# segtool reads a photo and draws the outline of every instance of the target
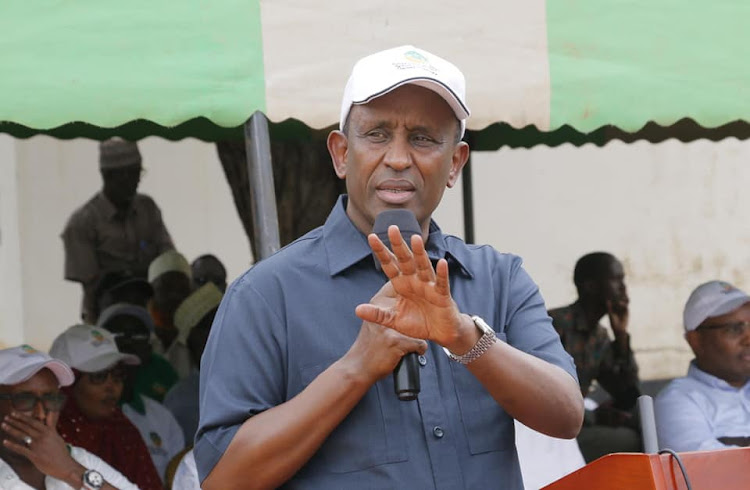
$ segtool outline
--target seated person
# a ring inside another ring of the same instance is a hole
[[[79,447],[66,445],[56,429],[59,412],[65,402],[65,397],[60,391],[60,386],[68,386],[74,382],[74,374],[67,365],[27,345],[0,350],[0,431],[0,487],[4,489],[59,489],[98,488],[109,490],[138,490],[135,486],[122,475],[95,455]]]
[[[135,276],[132,272],[125,270],[117,270],[105,272],[98,282],[94,294],[94,301],[92,313],[95,315],[93,323],[97,322],[100,314],[109,306],[119,303],[126,303],[147,308],[149,299],[153,296],[153,289],[146,279],[141,277]]]
[[[678,451],[708,450],[750,445],[750,354],[750,296],[726,282],[712,281],[703,284],[694,290],[687,301],[684,311],[685,337],[695,356],[688,369],[687,376],[673,381],[660,392],[655,402],[655,412],[660,446]]]
[[[145,442],[157,470],[163,481],[167,466],[170,460],[185,447],[185,440],[182,429],[170,411],[159,402],[137,391],[136,382],[145,363],[151,364],[153,357],[149,340],[152,325],[148,313],[144,308],[125,304],[118,304],[110,307],[102,314],[99,325],[112,333],[115,337],[118,349],[122,352],[138,356],[142,364],[127,367],[121,403],[122,411],[138,429]]]
[[[140,490],[162,489],[162,482],[153,464],[148,450],[138,430],[122,412],[118,404],[122,394],[125,375],[124,365],[134,365],[140,362],[136,356],[119,352],[114,337],[106,330],[88,325],[75,325],[66,330],[55,339],[50,350],[52,357],[62,360],[72,368],[76,378],[72,386],[62,389],[68,399],[60,414],[57,429],[64,440],[73,445],[80,446],[98,456],[136,484]]]
[[[164,404],[175,416],[184,432],[185,440],[192,444],[199,423],[199,370],[200,360],[216,313],[222,298],[222,293],[214,284],[209,282],[194,292],[180,305],[175,314],[175,324],[189,349],[194,366],[191,374],[179,381],[167,394],[164,400]]]
[[[174,324],[174,315],[177,308],[192,292],[191,268],[184,256],[176,251],[171,250],[162,254],[152,261],[149,267],[148,279],[155,293],[149,302],[149,310],[155,326],[155,335],[152,339],[152,345],[155,353],[162,355],[171,363],[180,378],[185,378],[191,371],[191,361],[187,347],[182,340],[178,339],[178,331]]]
[[[119,351],[135,355],[140,359],[141,363],[135,371],[133,389],[135,394],[143,395],[161,403],[165,395],[169,390],[179,379],[176,372],[170,363],[163,357],[154,353],[150,342],[154,329],[153,321],[145,308],[129,304],[119,303],[108,307],[102,313],[97,326],[104,328],[114,334]]]
[[[192,277],[194,288],[197,289],[209,282],[213,282],[222,293],[226,292],[227,282],[227,275],[225,267],[219,259],[213,255],[209,254],[205,254],[195,259],[191,265]]]
[[[623,266],[613,255],[603,252],[594,252],[579,258],[574,271],[574,280],[578,293],[578,300],[571,305],[551,310],[549,314],[566,350],[574,359],[583,396],[587,396],[594,380],[612,397],[611,401],[603,404],[594,411],[587,411],[578,441],[585,460],[589,462],[612,452],[637,452],[641,450],[641,444],[637,421],[631,413],[640,394],[637,365],[630,346],[630,337],[627,331],[629,316],[629,300],[624,280]],[[604,314],[608,317],[615,340],[610,340],[607,329],[599,323]]]

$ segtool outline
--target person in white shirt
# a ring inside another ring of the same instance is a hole
[[[679,451],[691,451],[721,449],[750,446],[750,296],[730,284],[720,281],[711,281],[696,288],[690,296],[684,310],[685,337],[695,355],[686,377],[674,380],[660,392],[655,402],[655,412],[660,446]]]
[[[0,490],[11,490],[44,489],[48,490],[97,489],[137,490],[136,486],[99,458],[81,448],[66,445],[56,428],[59,411],[65,402],[65,397],[60,391],[60,387],[72,384],[74,380],[74,373],[65,363],[27,345],[0,350],[0,452]]]

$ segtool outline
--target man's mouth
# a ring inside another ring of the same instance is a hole
[[[411,183],[404,181],[386,181],[376,187],[376,193],[379,199],[390,204],[401,204],[411,199],[415,192],[415,188]]]

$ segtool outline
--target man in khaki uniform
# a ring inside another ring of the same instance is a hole
[[[65,246],[65,279],[82,283],[84,294],[81,315],[86,322],[95,323],[92,311],[93,294],[98,280],[108,271],[126,270],[140,277],[146,277],[149,263],[161,253],[174,247],[172,240],[163,222],[159,208],[150,197],[136,192],[142,172],[141,155],[135,143],[116,138],[100,143],[100,169],[104,187],[70,217],[61,236]]]

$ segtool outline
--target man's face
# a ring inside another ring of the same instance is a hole
[[[129,315],[117,315],[106,322],[103,327],[115,335],[116,343],[119,351],[135,355],[140,359],[142,364],[149,363],[152,353],[152,348],[149,341],[150,337],[150,330],[139,318]]]
[[[129,206],[135,196],[140,180],[142,168],[139,163],[125,167],[112,169],[105,169],[101,171],[104,184],[104,193],[107,197],[116,207],[121,208]]]
[[[454,185],[468,157],[468,145],[455,141],[458,120],[444,99],[429,89],[413,85],[405,85],[364,105],[354,105],[349,114],[348,135],[333,131],[329,137],[329,148],[337,175],[346,181],[348,196],[347,214],[361,232],[370,233],[377,215],[384,210],[403,208],[412,210],[426,236],[430,218],[438,205],[446,188]]]
[[[624,268],[619,260],[612,259],[604,269],[599,285],[602,295],[603,301],[611,301],[614,308],[627,306],[629,300],[624,279],[625,277]]]
[[[0,385],[0,393],[5,394],[29,394],[37,397],[52,396],[60,396],[60,393],[58,381],[54,374],[48,369],[42,369],[29,379],[21,383],[13,385]],[[59,415],[59,410],[53,411],[47,410],[42,402],[37,401],[31,410],[23,412],[45,423],[49,422],[50,426],[54,427],[57,423]],[[0,421],[12,412],[20,410],[15,409],[11,400],[0,399]],[[8,456],[17,458],[19,456],[12,456],[10,451],[4,449],[4,446],[0,446],[0,451],[1,459],[6,459]],[[0,428],[0,440],[13,439]]]
[[[706,319],[696,330],[690,332],[686,335],[688,342],[695,353],[698,366],[704,371],[724,380],[731,385],[737,387],[743,386],[750,377],[750,302],[727,314]]]
[[[166,323],[172,324],[174,314],[179,305],[192,293],[190,277],[180,272],[172,271],[163,274],[154,280],[152,284],[154,291],[153,302],[155,307],[163,318]]]

